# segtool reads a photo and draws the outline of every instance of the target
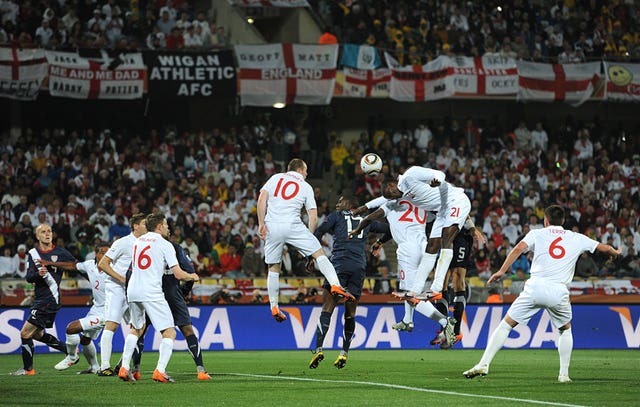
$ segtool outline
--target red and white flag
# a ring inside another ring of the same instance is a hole
[[[480,57],[472,57],[458,56],[451,58],[454,67],[455,77],[455,86],[456,94],[467,96],[516,95],[518,88],[518,72],[515,59],[496,55],[487,55]]]
[[[411,102],[422,101],[431,101],[446,98],[451,96],[455,93],[454,82],[455,77],[452,63],[450,58],[446,56],[441,56],[423,66],[398,66],[398,62],[390,55],[385,53],[387,64],[391,69],[392,72],[390,84],[390,98],[394,100]]]
[[[338,51],[338,45],[266,44],[268,45],[235,45],[235,52],[240,68],[238,73],[241,99],[241,105],[256,106],[272,106],[277,103],[315,105],[326,105],[330,103],[333,93],[335,82]]]
[[[0,97],[21,100],[32,100],[36,99],[41,85],[47,73],[47,62],[43,49],[37,49],[0,48]]]
[[[349,68],[344,67],[344,77],[343,96],[350,97],[389,97],[389,87],[391,75],[391,71],[387,69],[365,70]]]
[[[604,65],[606,78],[605,95],[605,99],[621,101],[640,101],[640,64],[633,64],[613,62],[606,62],[605,60]]]
[[[142,53],[121,54],[111,59],[104,51],[101,58],[85,58],[76,53],[46,51],[46,56],[49,63],[49,91],[51,95],[79,99],[137,99],[142,98],[145,87],[147,69],[143,62]]]
[[[599,80],[600,62],[573,64],[548,64],[517,61],[519,76],[519,87],[517,97],[517,101],[544,101],[548,102],[561,101],[567,102],[575,106],[579,106],[591,97]]]

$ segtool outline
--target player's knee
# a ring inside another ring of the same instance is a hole
[[[80,340],[80,344],[84,346],[88,345],[90,344],[92,340],[91,337],[89,337],[82,335]]]
[[[569,321],[568,323],[559,328],[560,333],[561,333],[571,328],[571,324]]]
[[[182,325],[184,326],[180,326],[179,328],[184,337],[190,336],[195,334],[194,333],[193,326],[191,325]]]
[[[174,328],[172,327],[166,329],[161,332],[162,338],[173,339],[175,339],[176,335],[176,332]]]
[[[319,257],[326,256],[325,252],[321,249],[318,249],[317,251],[312,254],[312,256],[314,259],[318,259]]]

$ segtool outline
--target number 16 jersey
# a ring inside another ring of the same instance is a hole
[[[128,302],[135,302],[160,301],[165,299],[162,287],[162,278],[166,269],[178,265],[175,251],[171,243],[166,240],[158,233],[152,232],[148,232],[137,239],[133,247],[132,268],[132,272],[127,291]]]

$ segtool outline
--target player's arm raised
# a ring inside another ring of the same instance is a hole
[[[58,262],[48,261],[50,260],[41,259],[40,262],[43,266],[51,266],[66,270],[75,270],[77,262],[73,261]]]
[[[488,279],[487,284],[491,284],[496,281],[499,281],[510,268],[513,263],[523,252],[527,250],[528,246],[524,241],[520,241],[510,252],[507,256],[502,265],[499,271],[495,273]]]
[[[119,283],[125,284],[126,280],[124,276],[122,276],[118,273],[111,267],[112,261],[107,255],[104,255],[98,264],[98,268],[104,272],[115,280],[121,282]]]
[[[257,204],[258,222],[259,227],[258,232],[259,237],[265,241],[268,230],[265,223],[265,219],[267,206],[267,202],[269,194],[268,190],[261,190],[258,200]]]

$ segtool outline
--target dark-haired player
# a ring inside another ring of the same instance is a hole
[[[362,290],[365,277],[366,259],[366,240],[369,232],[380,233],[387,233],[389,229],[387,225],[376,222],[365,228],[358,234],[349,238],[349,233],[357,227],[362,217],[353,214],[349,209],[357,208],[358,204],[356,197],[347,198],[340,197],[336,205],[336,211],[328,215],[325,220],[316,230],[314,234],[319,241],[325,233],[331,233],[333,237],[333,245],[331,257],[331,262],[334,266],[341,286],[346,288],[357,300],[345,302],[343,348],[333,365],[339,369],[346,365],[348,353],[355,328],[355,315],[357,306]],[[322,348],[325,336],[329,328],[332,314],[338,302],[338,298],[332,295],[329,283],[325,281],[324,286],[322,311],[316,332],[316,347],[309,365],[310,369],[315,369],[324,358],[324,354]]]
[[[34,285],[34,301],[28,317],[21,330],[23,368],[11,373],[13,375],[35,375],[35,370],[33,366],[34,349],[33,338],[57,350],[66,353],[66,346],[56,338],[43,330],[52,327],[57,313],[61,307],[59,286],[63,273],[62,269],[54,265],[44,265],[41,261],[58,262],[76,262],[75,258],[64,248],[56,247],[53,243],[53,235],[51,227],[46,224],[40,224],[35,228],[36,246],[28,252],[27,261],[27,271],[26,280]]]

